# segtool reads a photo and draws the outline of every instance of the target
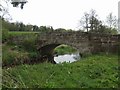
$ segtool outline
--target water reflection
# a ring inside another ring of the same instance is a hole
[[[71,62],[70,63],[75,61],[80,60],[80,56],[78,52],[71,54],[59,55],[54,57],[54,61],[57,63],[67,62]]]

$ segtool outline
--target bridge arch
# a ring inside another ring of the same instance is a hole
[[[70,32],[57,32],[55,31],[51,32],[43,33],[38,36],[37,43],[37,48],[40,53],[41,56],[48,55],[46,56],[51,58],[52,61],[53,55],[52,57],[54,48],[62,44],[68,45],[75,48],[82,54],[94,53],[99,52],[109,52],[110,50],[114,50],[116,52],[117,52],[118,42],[117,44],[118,40],[118,36],[120,35],[112,35],[100,34],[84,33],[72,31]],[[115,49],[114,48],[115,46]]]
[[[69,46],[73,48],[79,52],[80,54],[81,52],[77,50],[80,49],[75,46],[70,44],[62,43],[52,43],[50,44],[45,45],[40,48],[39,47],[39,52],[45,54],[49,53],[53,54],[54,53],[54,49],[59,46],[64,44],[65,45]]]
[[[54,52],[55,54],[54,50],[55,48],[63,44],[66,45],[67,45],[73,48],[78,51],[81,56],[82,56],[82,52],[80,51],[80,47],[76,47],[76,45],[72,45],[74,44],[63,42],[65,43],[56,43],[50,42],[52,43],[47,44],[49,43],[45,44],[44,42],[44,45],[41,45],[43,46],[38,49],[39,51],[40,56],[41,54],[41,58],[39,58],[43,61],[47,61],[46,60],[52,63],[55,63],[54,58]],[[82,49],[83,49],[83,48],[82,47]]]

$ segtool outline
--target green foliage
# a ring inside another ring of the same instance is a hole
[[[6,20],[2,19],[2,27],[10,31],[31,31],[33,27],[32,25],[26,25],[21,22],[11,23],[8,21],[4,21]]]
[[[29,56],[29,54],[23,50],[17,48],[20,48],[16,46],[12,46],[4,45],[2,47],[3,51],[2,52],[2,60],[3,66],[10,66],[14,65],[21,64],[26,60],[29,60],[28,54]]]
[[[37,52],[35,44],[37,35],[36,34],[35,32],[7,32],[9,35],[10,36],[6,38],[7,42],[8,43],[5,43],[2,47],[3,52],[3,56],[2,61],[3,59],[3,65],[5,65],[9,66],[15,64],[13,65],[24,63],[26,60],[26,64],[27,63],[31,61],[31,59],[35,59],[37,56]],[[14,38],[12,42],[11,39],[8,38]]]
[[[2,42],[6,42],[9,36],[8,31],[8,30],[3,28],[2,31]]]
[[[25,50],[30,51],[36,51],[36,45],[35,47],[36,41],[36,37],[34,36],[30,36],[32,37],[28,37],[24,39],[21,43],[21,45]]]
[[[5,29],[6,29],[10,31],[15,31],[16,30],[17,31],[19,29],[17,25],[18,24],[7,22],[9,21],[5,21],[3,18],[2,21],[2,28]]]
[[[39,30],[41,31],[39,32],[48,32],[53,31],[53,27],[49,26],[51,27],[44,26],[40,26]]]
[[[70,46],[64,45],[65,44],[61,45],[56,48],[55,47],[55,51],[54,49],[55,53],[59,54],[60,55],[66,54],[70,54],[74,52],[76,52],[76,50]]]
[[[25,31],[30,31],[28,32],[32,31],[33,27],[33,25],[26,25],[25,27]]]
[[[62,28],[59,28],[54,30],[56,31],[60,32],[58,31],[62,32],[66,32],[66,29]],[[68,31],[69,31],[69,30],[68,29]],[[70,31],[71,31],[71,30],[70,29]]]
[[[37,36],[37,33],[39,32],[25,32],[15,31],[11,31],[7,33],[9,34],[9,36],[8,40],[8,44],[14,45],[18,45],[21,46],[24,42],[25,44],[25,40],[27,44],[28,42],[28,41],[32,43],[31,44],[33,43],[33,45]],[[30,41],[30,40],[31,40],[32,41]]]
[[[113,28],[111,30],[110,28],[110,33],[116,35],[114,34],[118,34],[118,33],[117,29]]]
[[[39,31],[39,27],[35,25],[33,27],[33,31]]]
[[[11,45],[13,46],[9,45],[3,45],[2,48],[3,49],[2,54],[2,65],[5,66],[11,66],[18,65],[26,63],[36,62],[32,60],[36,60],[36,59],[38,55],[37,51],[35,50],[34,49],[34,48],[29,49],[31,50],[25,50],[29,48],[24,49],[26,48],[22,47],[21,47],[17,45]]]
[[[115,55],[104,55],[100,54],[102,55],[95,55],[84,58],[82,60],[72,63],[67,63],[55,64],[45,63],[34,65],[24,65],[18,66],[13,68],[3,69],[3,87],[7,87],[26,88],[117,88],[118,86],[118,65],[117,61],[118,57]],[[9,79],[9,83],[8,81]]]
[[[97,33],[104,34],[108,34],[113,35],[118,34],[118,33],[117,29],[113,28],[110,28],[106,26],[102,25],[100,25],[97,31],[95,28],[95,30],[91,30],[88,32]]]
[[[30,31],[35,32],[33,31],[37,32],[35,31],[44,32],[49,32],[54,30],[52,26],[42,26],[38,27],[37,25],[25,25],[24,23],[20,22],[10,23],[9,21],[5,21],[3,18],[2,22],[2,26],[10,31]]]

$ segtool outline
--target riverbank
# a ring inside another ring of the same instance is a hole
[[[117,88],[118,86],[118,56],[116,55],[108,55],[101,54],[97,55],[93,55],[83,58],[82,60],[71,63],[66,63],[56,64],[46,63],[30,65],[23,65],[17,66],[13,68],[3,69],[3,87],[10,88],[10,87],[13,88],[13,87],[18,88]]]

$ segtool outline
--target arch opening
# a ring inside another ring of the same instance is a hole
[[[66,44],[61,44],[54,49],[54,53],[59,55],[70,54],[71,54],[78,51],[76,48]]]
[[[47,45],[46,45],[42,47],[39,49],[40,55],[40,60],[44,62],[45,61],[53,63],[56,63],[55,58],[56,57],[60,55],[66,55],[66,54],[70,56],[70,55],[73,56],[76,54],[77,51],[77,56],[78,54],[81,58],[81,55],[79,51],[78,52],[77,48],[72,46],[73,45],[61,44],[49,44]]]
[[[74,47],[69,45],[63,44],[62,44],[58,46],[54,49],[54,61],[57,63],[69,62],[70,63],[75,61],[80,60],[81,56],[79,51],[77,51],[79,50]]]

